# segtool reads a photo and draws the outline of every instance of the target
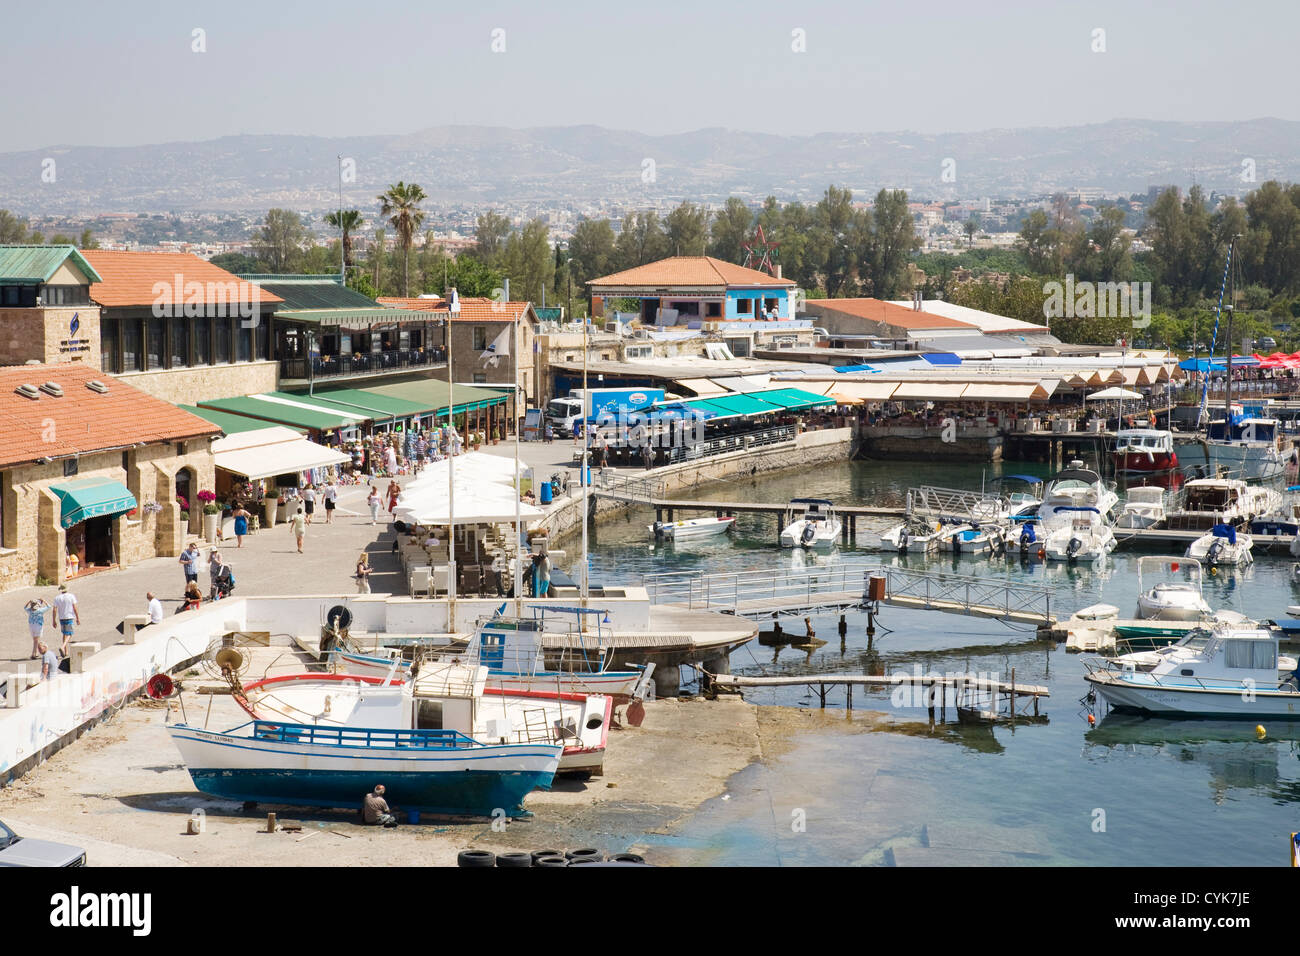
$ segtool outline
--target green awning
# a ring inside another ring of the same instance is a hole
[[[193,406],[178,404],[177,407],[189,412],[221,428],[225,435],[229,435],[276,426],[273,423],[244,416]],[[305,432],[304,428],[296,427],[297,432]]]
[[[89,518],[115,515],[130,511],[137,507],[137,501],[126,486],[116,480],[104,478],[88,478],[82,480],[48,486],[61,500],[61,513],[60,524],[65,530]]]
[[[205,401],[198,403],[201,409],[213,409],[276,424],[281,424],[322,431],[354,426],[370,417],[362,414],[344,413],[340,408],[312,403],[303,396],[284,395],[282,399],[279,392],[266,394]]]
[[[487,388],[457,385],[453,389],[444,381],[428,378],[419,381],[370,386],[363,391],[373,394],[391,397],[418,404],[429,410],[436,410],[437,415],[446,415],[449,399],[455,400],[455,414],[472,411],[508,402],[508,396]]]
[[[836,405],[836,401],[827,397],[796,388],[782,388],[748,394],[767,402],[788,409],[798,409]]]
[[[431,401],[414,401],[361,389],[317,389],[312,397],[316,401],[338,406],[342,411],[357,413],[373,413],[376,418],[402,418],[426,414],[436,409]]]
[[[756,397],[743,393],[713,396],[706,400],[705,404],[712,407],[730,412],[738,415],[749,416],[774,413],[784,410],[781,406],[767,403]],[[691,404],[699,404],[698,400],[692,400]]]

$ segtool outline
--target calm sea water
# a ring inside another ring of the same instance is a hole
[[[947,721],[930,725],[925,707],[894,704],[889,694],[856,695],[853,715],[843,708],[843,690],[833,691],[827,713],[811,716],[786,749],[735,776],[725,799],[714,800],[658,849],[668,859],[684,863],[885,863],[888,850],[947,855],[940,844],[958,848],[944,861],[1106,865],[1286,865],[1289,833],[1300,829],[1300,723],[1271,722],[1261,740],[1253,722],[1168,721],[1102,714],[1093,729],[1086,721],[1084,670],[1078,657],[1037,641],[1031,629],[957,615],[885,607],[875,639],[868,645],[865,613],[850,612],[848,636],[841,643],[833,614],[811,619],[823,644],[814,650],[749,645],[731,655],[733,673],[893,673],[897,671],[984,672],[1050,687],[1044,722],[982,728],[959,726],[950,707]],[[741,516],[734,536],[697,546],[654,545],[646,530],[654,512],[643,510],[598,526],[592,537],[592,580],[629,583],[652,571],[759,569],[871,556],[869,549],[845,548],[815,558],[777,548],[772,518]],[[908,487],[925,483],[974,489],[1000,473],[1047,474],[1043,464],[962,465],[856,462],[705,487],[697,498],[784,502],[793,496],[824,496],[843,504],[900,504]],[[1138,592],[1136,553],[1120,551],[1097,568],[945,554],[908,563],[1049,584],[1060,614],[1104,600],[1132,617]],[[1206,578],[1208,603],[1259,618],[1287,616],[1287,606],[1300,601],[1290,582],[1291,558],[1260,553],[1251,569]],[[760,704],[817,710],[817,700],[800,686],[747,692],[747,698]],[[802,630],[802,622],[786,620],[785,631]]]

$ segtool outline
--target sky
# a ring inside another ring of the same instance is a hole
[[[122,146],[262,133],[334,136],[406,133],[448,124],[524,127],[588,124],[660,135],[710,127],[792,134],[909,130],[924,133],[1096,123],[1116,118],[1203,121],[1273,117],[1300,121],[1292,49],[1300,24],[1300,5],[1290,0],[1124,0],[992,0],[912,0],[908,2],[733,0],[366,0],[171,2],[61,0],[56,4],[5,5],[5,65],[9,88],[1,94],[0,152],[60,145]]]

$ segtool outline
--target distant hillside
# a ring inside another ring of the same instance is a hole
[[[1087,126],[988,131],[933,136],[906,132],[793,136],[711,129],[661,137],[589,126],[533,128],[437,127],[405,135],[335,138],[274,135],[230,136],[211,141],[126,147],[59,146],[0,155],[0,206],[27,213],[59,214],[110,211],[264,210],[273,205],[327,210],[337,204],[337,155],[355,159],[357,177],[343,189],[346,203],[369,208],[386,185],[399,179],[419,181],[437,206],[501,203],[583,204],[613,201],[718,201],[729,195],[814,199],[833,181],[866,195],[884,186],[906,188],[919,198],[1029,196],[1060,189],[1091,188],[1128,193],[1144,191],[1151,185],[1200,183],[1210,190],[1245,192],[1252,185],[1241,180],[1243,159],[1254,160],[1256,181],[1277,178],[1300,181],[1300,122],[1259,119],[1232,123],[1182,123],[1122,120]],[[42,182],[42,161],[55,159],[55,183]],[[945,159],[954,160],[955,182],[942,180]],[[654,161],[654,182],[643,182],[643,162]]]

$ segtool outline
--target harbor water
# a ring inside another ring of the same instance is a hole
[[[706,805],[671,837],[650,838],[672,862],[721,864],[880,864],[902,862],[1110,865],[1287,865],[1289,833],[1300,829],[1300,722],[1272,721],[1260,737],[1253,721],[1168,721],[1096,712],[1097,725],[1090,728],[1081,660],[1054,643],[1038,641],[1032,627],[940,612],[883,607],[869,645],[865,612],[850,611],[843,641],[835,614],[814,615],[809,621],[817,643],[805,641],[805,622],[785,617],[781,627],[803,646],[748,644],[731,655],[731,672],[739,674],[940,672],[978,674],[1050,688],[1039,709],[1047,719],[989,726],[958,724],[951,696],[946,717],[931,724],[924,703],[900,692],[855,692],[852,714],[844,706],[844,689],[832,689],[825,712],[805,686],[747,689],[745,696],[772,714],[793,712],[806,723],[784,747],[734,777],[726,795]],[[648,572],[697,570],[704,573],[871,559],[1050,586],[1056,616],[1102,601],[1119,607],[1122,617],[1136,616],[1138,552],[1120,550],[1095,567],[947,553],[901,557],[851,545],[819,556],[779,548],[771,515],[740,515],[734,533],[697,544],[655,544],[647,529],[655,514],[644,507],[596,525],[590,541],[593,582],[636,583]],[[795,496],[820,496],[841,504],[902,505],[908,488],[923,484],[976,490],[1001,474],[1048,474],[1041,463],[955,464],[847,462],[802,474],[784,473],[702,487],[697,499],[784,502]],[[1257,619],[1287,617],[1287,606],[1300,600],[1290,584],[1292,561],[1283,543],[1272,554],[1257,545],[1253,567],[1205,576],[1204,595],[1214,609],[1233,609]],[[859,520],[859,545],[868,539]]]

